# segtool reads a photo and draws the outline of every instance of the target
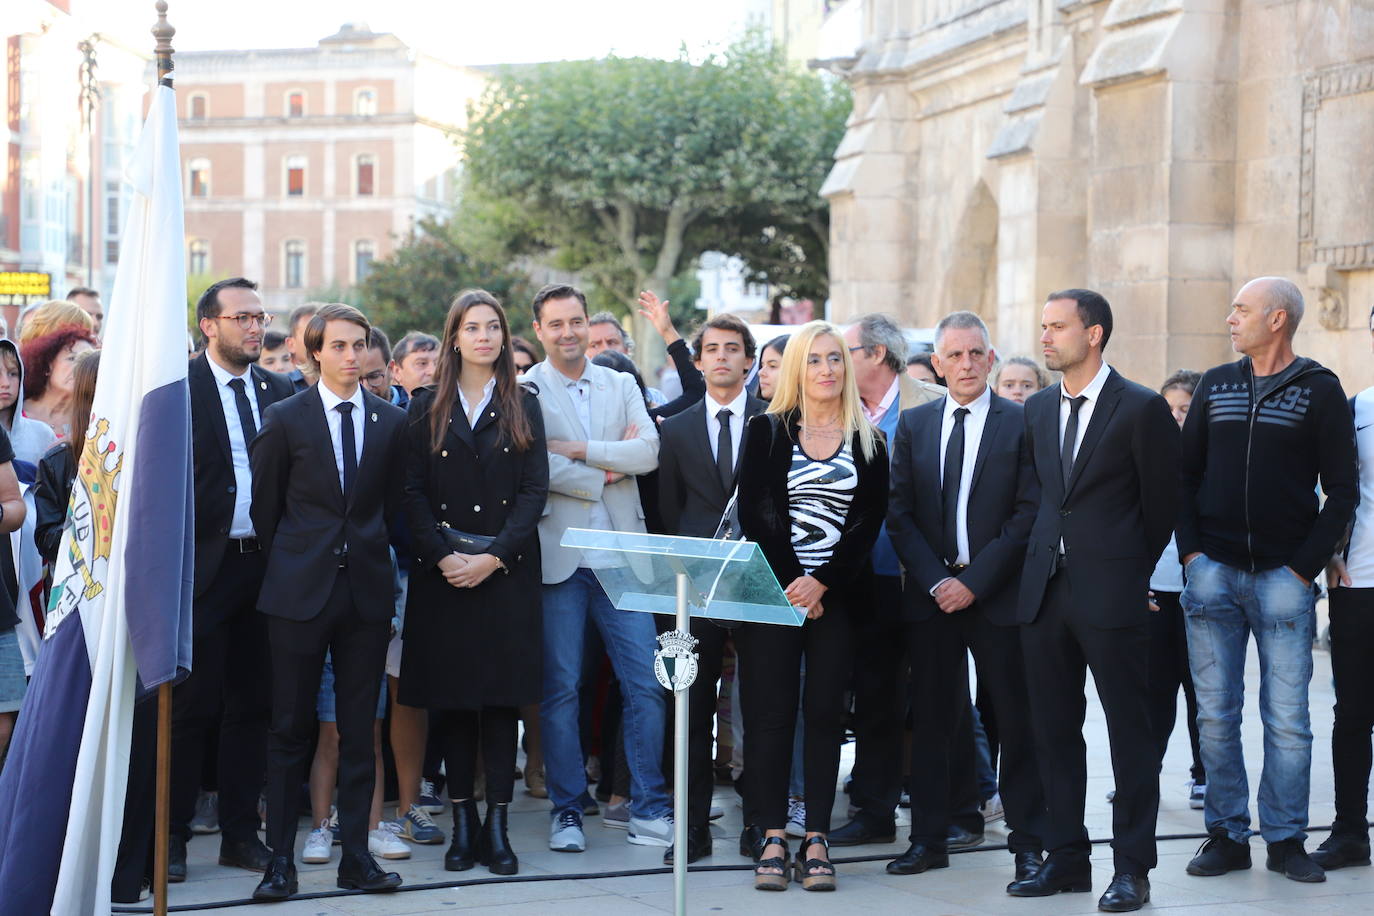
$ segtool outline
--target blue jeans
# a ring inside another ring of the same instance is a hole
[[[1312,648],[1315,631],[1315,590],[1285,567],[1252,573],[1200,556],[1187,566],[1187,585],[1179,598],[1185,613],[1190,666],[1196,690],[1201,756],[1208,777],[1204,816],[1208,831],[1224,829],[1231,839],[1244,843],[1250,835],[1249,790],[1242,749],[1241,730],[1246,656],[1250,633],[1254,632],[1260,668],[1260,713],[1264,737],[1264,759],[1257,800],[1260,832],[1267,843],[1306,838],[1312,746],[1308,691],[1313,671]]]
[[[597,626],[621,685],[625,747],[630,777],[632,817],[651,820],[671,813],[661,765],[666,715],[666,694],[653,673],[654,651],[657,645],[654,619],[650,614],[615,609],[591,570],[581,567],[563,583],[543,586],[543,697],[540,710],[547,787],[555,816],[565,809],[580,809],[587,782],[578,721],[584,635],[588,618]]]

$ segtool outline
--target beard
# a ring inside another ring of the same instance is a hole
[[[240,369],[245,369],[250,365],[258,360],[261,353],[261,345],[256,346],[251,353],[244,345],[232,345],[218,339],[215,343],[216,353],[223,361]]]

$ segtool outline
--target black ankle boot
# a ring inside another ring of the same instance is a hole
[[[452,842],[444,858],[444,868],[448,871],[465,871],[473,868],[477,862],[481,825],[475,800],[469,799],[464,802],[453,802],[453,814],[454,818]]]
[[[508,816],[508,805],[504,803],[497,804],[493,803],[487,806],[487,818],[481,835],[480,862],[488,867],[490,872],[499,875],[515,875],[518,871],[518,859],[510,846],[507,834]]]

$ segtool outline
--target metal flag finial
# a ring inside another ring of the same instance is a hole
[[[158,21],[150,31],[156,40],[155,53],[159,84],[171,86],[171,78],[170,74],[174,66],[172,60],[173,51],[171,40],[177,30],[167,21],[167,13],[168,5],[166,0],[157,0],[155,6],[158,12]]]

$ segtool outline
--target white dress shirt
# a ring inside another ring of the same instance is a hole
[[[964,448],[956,520],[956,534],[958,553],[955,563],[966,565],[971,562],[967,525],[968,504],[976,462],[982,436],[990,409],[991,393],[990,388],[985,387],[981,395],[967,405],[961,405],[951,395],[945,398],[942,424],[940,454],[941,484],[943,489],[945,455],[954,426],[954,416],[956,409],[965,408],[970,412],[964,417]]]
[[[344,464],[342,446],[342,414],[334,408],[345,400],[333,393],[322,380],[317,386],[323,405],[325,415],[331,436],[337,471],[342,489],[344,480]],[[347,400],[354,405],[350,417],[353,423],[356,454],[355,458],[360,466],[364,440],[364,410],[362,390],[360,385]]]
[[[730,422],[731,453],[734,464],[738,466],[744,423],[744,417],[748,396],[748,391],[742,388],[734,400],[727,404],[721,404],[708,393],[704,400],[707,436],[713,458],[718,458],[718,450],[720,425],[718,414],[723,409],[730,409]]]
[[[461,405],[468,420],[469,426],[475,428],[477,418],[481,412],[491,402],[496,382],[495,375],[484,385],[482,397],[474,409],[469,403],[465,394],[459,385],[458,394]]]
[[[1104,360],[1095,376],[1078,395],[1085,398],[1078,411],[1078,425],[1072,453],[1075,461],[1092,417],[1095,406],[1111,370]],[[1061,457],[1063,449],[1065,431],[1071,412],[1071,397],[1060,382],[1061,392],[1058,439]],[[1067,553],[1062,537],[1060,543],[1060,553]]]
[[[211,370],[225,417],[235,480],[235,505],[228,535],[233,538],[247,538],[255,535],[249,511],[252,497],[252,480],[248,454],[248,442],[241,424],[234,390],[228,384],[235,379],[242,379],[256,429],[262,428],[253,378],[248,368],[238,375],[233,374],[207,355],[207,362]]]

